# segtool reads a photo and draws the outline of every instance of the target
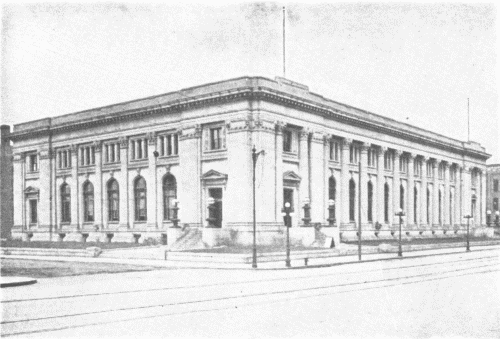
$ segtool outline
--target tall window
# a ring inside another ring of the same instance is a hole
[[[427,177],[428,177],[432,178],[433,176],[433,163],[431,162],[427,162],[426,167],[426,173]]]
[[[430,224],[430,191],[428,187],[427,189],[426,206],[426,210],[427,224]]]
[[[456,167],[450,167],[450,181],[454,182],[456,179]]]
[[[68,149],[64,150],[61,150],[57,152],[57,158],[58,168],[61,169],[70,168],[71,166],[71,151]]]
[[[444,179],[445,168],[445,164],[443,163],[439,163],[438,170],[438,178],[440,179]]]
[[[500,180],[497,179],[493,180],[493,190],[494,192],[498,192],[499,188],[499,181]]]
[[[355,220],[355,199],[356,191],[355,193],[356,187],[356,185],[353,179],[352,178],[349,182],[349,218],[351,222],[354,222]]]
[[[334,200],[336,203],[336,181],[334,177],[332,176],[330,176],[329,181],[329,200]],[[336,217],[336,208],[333,208],[332,215],[330,215],[330,218],[335,219]],[[334,206],[335,207],[335,204]]]
[[[175,133],[171,134],[163,135],[159,137],[160,149],[160,156],[173,156],[178,155],[178,133]]]
[[[107,186],[108,204],[108,220],[111,221],[119,221],[119,185],[116,179],[112,179],[108,182]]]
[[[93,146],[86,146],[80,148],[80,165],[83,166],[87,166],[94,165],[95,163],[95,147]]]
[[[439,190],[438,195],[438,220],[439,224],[442,224],[442,194],[441,190]]]
[[[84,221],[86,222],[90,222],[94,221],[94,191],[92,183],[90,181],[86,181],[83,186],[83,190],[84,210]]]
[[[403,185],[400,185],[400,209],[403,211],[405,211],[405,190]]]
[[[392,170],[393,159],[393,155],[390,151],[386,151],[384,154],[384,169],[387,170]]]
[[[404,157],[400,157],[399,160],[399,168],[400,172],[405,173],[409,172],[408,171],[408,158]]]
[[[498,211],[499,209],[499,200],[498,198],[494,198],[493,201],[493,209],[494,211]]]
[[[174,207],[173,201],[177,196],[177,191],[176,178],[172,174],[168,174],[164,177],[163,184],[163,198],[164,196],[163,202],[164,220],[171,220],[173,216],[173,212],[172,208]]]
[[[219,127],[215,128],[210,128],[210,149],[213,150],[217,150],[222,148],[222,138],[221,140],[222,134],[222,127]]]
[[[104,145],[104,162],[107,163],[115,163],[120,161],[120,144],[118,143],[110,143]]]
[[[146,180],[142,177],[138,177],[135,181],[134,187],[135,203],[135,221],[147,221],[147,200],[146,193],[147,195]]]
[[[417,177],[421,177],[421,168],[422,164],[421,160],[415,159],[414,162],[414,176]]]
[[[38,170],[38,155],[36,154],[31,154],[28,156],[29,162],[29,171],[32,172],[37,172]]]
[[[368,220],[369,222],[373,222],[373,185],[371,181],[368,181],[367,187],[368,201]]]
[[[416,187],[414,187],[414,202],[413,206],[414,212],[414,224],[417,224],[417,208],[418,196],[418,192]]]
[[[286,152],[292,152],[292,131],[290,130],[286,130],[286,128],[283,132],[283,151]]]
[[[368,166],[371,167],[376,167],[377,165],[376,158],[377,160],[377,153],[375,149],[371,148],[369,148],[367,154],[368,162]]]
[[[450,225],[453,225],[453,194],[454,193],[450,192],[449,203],[449,211]]]
[[[389,187],[388,183],[385,183],[384,186],[384,219],[385,223],[389,223]]]
[[[359,160],[359,146],[358,146],[353,143],[351,143],[350,148],[350,163],[353,164],[357,164]]]
[[[30,201],[29,199],[30,213],[30,223],[32,224],[36,224],[38,223],[37,204],[37,200],[33,199],[31,199]]]
[[[146,138],[141,138],[139,139],[134,139],[130,141],[131,152],[131,156],[132,160],[138,160],[147,159],[148,157],[148,139]]]
[[[337,161],[339,161],[339,142],[335,140],[331,140],[330,143],[330,160]]]
[[[61,203],[61,222],[70,222],[71,220],[71,203],[70,186],[66,183],[62,184],[60,189]]]

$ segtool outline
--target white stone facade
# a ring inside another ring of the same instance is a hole
[[[34,239],[79,240],[83,237],[105,241],[142,241],[150,237],[171,242],[183,232],[172,228],[172,199],[178,198],[178,224],[205,229],[211,223],[221,227],[206,229],[213,245],[230,242],[250,243],[252,220],[252,147],[266,152],[256,160],[256,201],[258,242],[272,243],[283,231],[282,209],[285,197],[291,200],[295,213],[292,219],[292,236],[307,245],[315,239],[314,227],[304,227],[304,201],[310,201],[310,224],[338,241],[339,234],[348,239],[356,236],[357,221],[361,219],[362,237],[392,235],[399,222],[394,213],[403,205],[405,232],[419,235],[463,231],[466,214],[473,213],[473,228],[485,225],[485,174],[487,153],[478,143],[459,141],[323,98],[309,91],[307,87],[281,78],[243,77],[101,108],[16,125],[12,134],[14,159],[14,234]],[[335,222],[333,228],[329,224],[329,199],[335,200]],[[213,214],[209,216],[208,199],[214,197]],[[361,217],[357,210],[361,195]]]

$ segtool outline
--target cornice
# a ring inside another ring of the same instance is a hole
[[[173,100],[165,104],[158,104],[145,107],[116,112],[105,115],[64,124],[21,131],[12,133],[10,138],[14,141],[52,134],[89,128],[109,124],[119,123],[125,121],[142,119],[148,116],[162,114],[172,114],[199,107],[244,100],[263,100],[323,116],[336,121],[368,130],[386,134],[410,141],[481,159],[487,159],[490,155],[484,152],[454,145],[436,138],[431,138],[427,135],[419,135],[418,131],[414,132],[397,129],[397,127],[386,123],[370,120],[366,117],[359,117],[352,113],[315,101],[280,91],[264,86],[247,86],[216,92],[208,94]]]

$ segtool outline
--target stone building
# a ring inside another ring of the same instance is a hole
[[[490,220],[492,223],[496,221],[497,217],[497,213],[500,212],[500,176],[500,164],[491,164],[487,166],[486,172],[487,182],[486,184],[487,186],[486,194],[487,198],[486,205],[486,209],[490,214]]]
[[[13,223],[13,187],[12,183],[13,179],[12,166],[12,150],[10,138],[10,126],[6,125],[1,125],[0,128],[0,218],[1,238],[6,238],[10,237],[10,234]]]
[[[490,155],[476,142],[463,142],[334,101],[310,92],[307,86],[281,78],[242,77],[185,89],[179,91],[56,117],[15,125],[11,138],[14,142],[14,235],[33,239],[72,240],[129,241],[153,238],[171,243],[183,233],[184,229],[173,227],[178,219],[201,233],[204,241],[211,245],[226,243],[250,243],[252,231],[252,147],[266,152],[256,160],[256,202],[258,241],[262,244],[277,241],[283,234],[282,207],[287,200],[293,206],[291,237],[309,245],[320,232],[337,240],[356,237],[356,223],[360,218],[364,237],[392,237],[398,225],[397,210],[404,209],[404,229],[412,236],[452,235],[463,232],[466,214],[473,213],[473,228],[478,229],[485,224],[486,196],[486,161]],[[311,208],[306,215],[305,204]]]

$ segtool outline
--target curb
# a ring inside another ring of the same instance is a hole
[[[0,280],[0,288],[11,287],[15,287],[34,284],[37,283],[37,280],[32,278],[27,278],[7,277],[1,277]],[[10,281],[4,281],[6,280],[12,280]]]

